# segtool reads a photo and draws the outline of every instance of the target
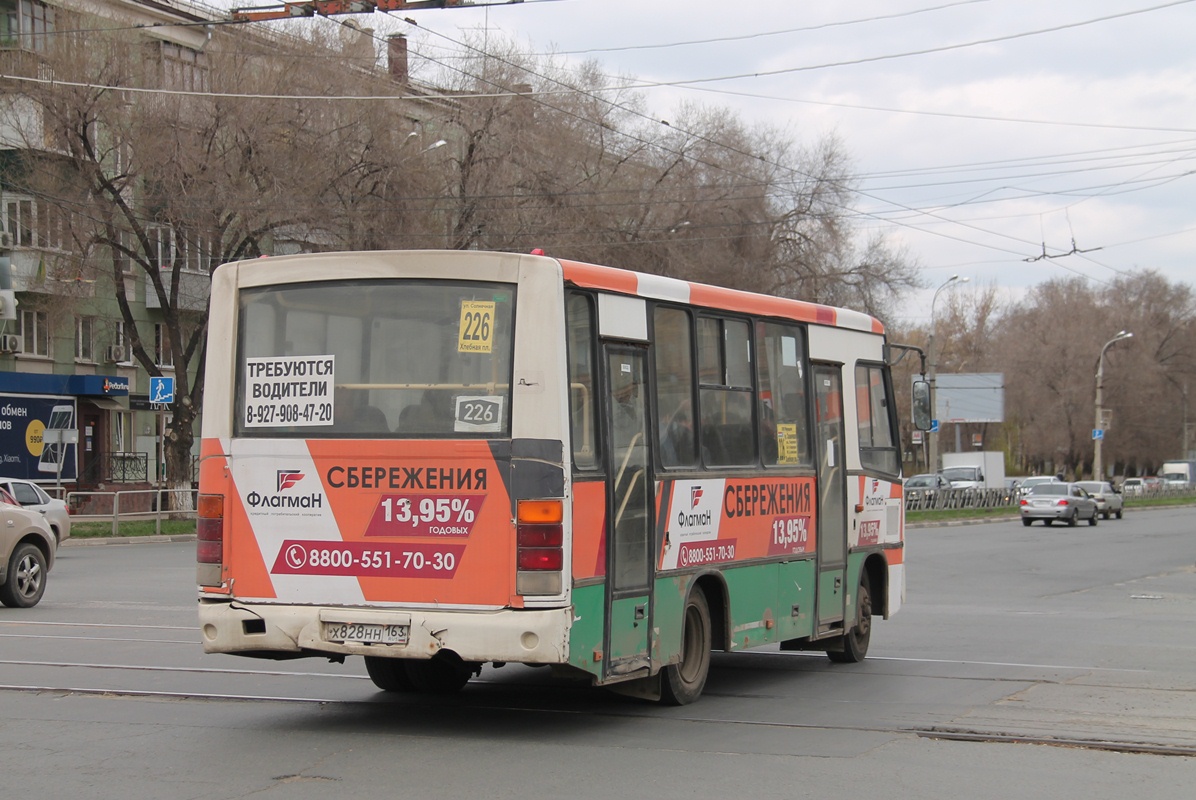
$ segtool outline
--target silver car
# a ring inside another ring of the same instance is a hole
[[[50,497],[41,487],[29,480],[14,478],[0,478],[0,488],[5,490],[24,508],[41,513],[46,519],[58,543],[70,538],[71,533],[71,519],[67,505],[63,500]]]
[[[951,489],[951,484],[943,475],[935,473],[913,475],[904,481],[904,495],[907,500],[924,500],[928,502],[933,499],[937,492]]]
[[[45,519],[40,513],[23,508],[4,490],[0,488],[0,602],[9,607],[26,608],[36,605],[44,594],[48,572],[53,565],[56,552],[55,539]]]
[[[1020,480],[1017,486],[1017,491],[1019,496],[1024,496],[1029,493],[1032,488],[1039,485],[1061,483],[1061,482],[1056,476],[1032,476]]]
[[[1098,511],[1105,520],[1109,519],[1114,514],[1118,519],[1122,519],[1123,515],[1124,503],[1121,495],[1109,482],[1095,481],[1082,481],[1077,484],[1087,491],[1097,503]]]
[[[1032,486],[1027,494],[1023,495],[1020,501],[1020,509],[1023,526],[1030,526],[1035,519],[1041,519],[1048,527],[1055,520],[1065,521],[1069,526],[1075,526],[1080,519],[1086,519],[1091,527],[1098,523],[1098,510],[1096,501],[1077,483],[1044,483]]]

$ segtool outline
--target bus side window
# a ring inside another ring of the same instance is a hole
[[[788,324],[757,322],[757,373],[759,392],[758,405],[765,466],[812,465],[808,423],[804,333],[800,327]]]
[[[597,418],[594,387],[595,365],[595,342],[593,305],[590,296],[574,292],[566,295],[566,334],[573,463],[575,470],[595,470],[601,466],[601,454],[596,433]]]
[[[702,427],[700,432],[704,463],[710,466],[748,466],[756,464],[758,440],[753,420],[752,354],[748,323],[740,320],[703,317],[698,320],[699,362],[701,387],[699,394]]]
[[[864,468],[894,474],[899,472],[897,440],[894,434],[894,417],[892,410],[891,393],[882,365],[857,363],[855,370],[856,386],[857,422],[861,463]]]
[[[655,389],[658,413],[659,458],[661,466],[667,468],[695,466],[696,461],[696,444],[694,434],[693,401],[694,374],[690,317],[685,310],[658,306],[654,313],[653,331],[656,380]]]

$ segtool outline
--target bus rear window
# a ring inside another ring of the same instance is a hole
[[[240,301],[235,414],[237,436],[328,438],[503,438],[509,436],[515,285],[455,281],[384,280],[310,283],[241,290]]]

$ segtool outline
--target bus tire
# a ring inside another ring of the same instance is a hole
[[[365,656],[365,663],[368,674],[373,683],[381,690],[391,692],[409,692],[415,689],[407,668],[407,660],[372,656]]]
[[[662,704],[679,706],[694,702],[701,694],[707,679],[711,660],[712,628],[708,603],[702,590],[696,588],[690,594],[684,610],[681,655],[681,661],[677,664],[669,665],[664,668],[661,681],[661,700]]]
[[[15,548],[9,560],[5,582],[0,588],[0,601],[5,606],[12,608],[28,608],[36,605],[44,595],[47,572],[47,558],[36,545],[27,542]]]
[[[852,628],[840,638],[838,647],[827,651],[827,656],[833,663],[856,663],[865,659],[869,647],[871,630],[872,607],[869,581],[867,572],[862,571],[857,596],[857,610],[856,621]]]
[[[453,694],[460,690],[470,679],[476,671],[480,671],[480,666],[467,664],[457,654],[446,651],[442,651],[429,660],[409,660],[406,664],[409,677],[414,688],[422,692],[434,694]]]

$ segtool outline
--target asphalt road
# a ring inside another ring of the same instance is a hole
[[[1196,508],[1135,512],[1092,528],[1022,527],[1018,521],[909,531],[907,604],[900,614],[876,625],[869,659],[859,665],[833,665],[821,655],[759,651],[716,655],[704,698],[687,708],[665,708],[556,680],[547,669],[488,668],[458,696],[445,699],[380,693],[369,681],[359,658],[340,665],[317,661],[265,662],[201,654],[195,619],[193,543],[64,546],[39,607],[0,613],[0,797],[132,798],[481,797],[833,797],[851,794],[927,798],[1191,798],[1196,774]]]

